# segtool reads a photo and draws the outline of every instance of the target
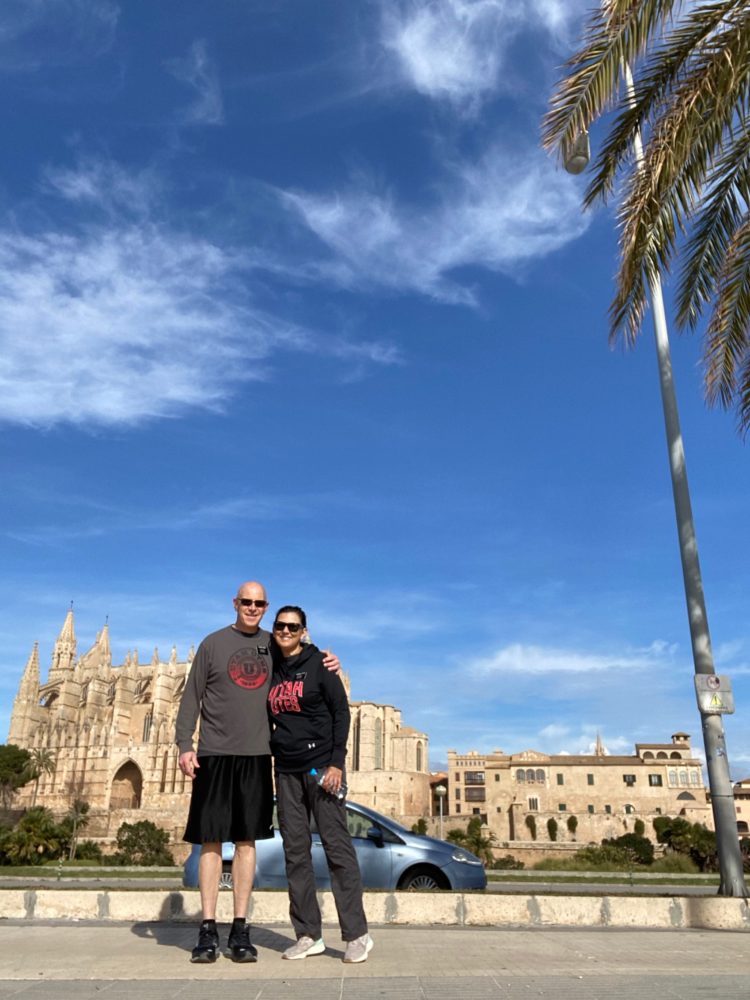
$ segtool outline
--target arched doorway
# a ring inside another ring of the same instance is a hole
[[[110,809],[139,809],[141,805],[141,798],[143,781],[141,771],[133,761],[127,761],[117,771],[113,780],[110,801]]]

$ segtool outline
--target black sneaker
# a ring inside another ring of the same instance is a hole
[[[250,939],[248,926],[245,924],[239,927],[233,925],[228,938],[228,947],[230,955],[233,961],[243,963],[256,962],[258,958],[258,953],[256,948],[252,944]]]
[[[200,928],[197,945],[192,949],[191,958],[191,962],[196,963],[214,963],[218,957],[219,939],[218,931],[214,925],[213,927],[202,924]]]

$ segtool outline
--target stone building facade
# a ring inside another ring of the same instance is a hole
[[[464,823],[474,815],[479,815],[505,851],[516,854],[526,848],[545,848],[548,853],[552,842],[547,822],[554,820],[557,847],[595,842],[633,832],[636,819],[644,820],[647,835],[653,836],[653,819],[659,815],[681,816],[713,830],[713,819],[704,784],[701,761],[693,755],[688,733],[674,733],[670,743],[636,743],[634,755],[609,755],[598,738],[594,753],[582,755],[548,755],[532,749],[513,754],[449,751],[445,816],[447,828]]]
[[[36,788],[32,782],[17,793],[16,806],[30,806],[33,797],[56,814],[65,813],[75,798],[86,800],[92,809],[85,836],[112,839],[122,822],[148,819],[169,831],[174,844],[182,840],[191,786],[179,771],[173,724],[193,657],[192,647],[185,660],[179,660],[175,647],[165,661],[156,648],[149,662],[140,662],[137,651],[129,652],[121,665],[113,665],[107,623],[87,651],[78,657],[74,618],[71,608],[55,643],[46,681],[41,681],[38,643],[28,659],[13,706],[8,741],[26,749],[49,749],[55,761],[54,773],[42,775]],[[348,750],[350,797],[410,824],[429,811],[428,736],[402,725],[398,708],[366,702],[351,702],[352,720]]]

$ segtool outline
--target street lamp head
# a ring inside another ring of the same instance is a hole
[[[563,149],[563,163],[567,172],[576,175],[581,173],[586,167],[590,160],[590,148],[589,135],[587,130],[582,130],[570,144],[566,144]]]
[[[435,788],[435,794],[440,798],[444,797],[447,793],[447,788],[443,785],[437,785]]]

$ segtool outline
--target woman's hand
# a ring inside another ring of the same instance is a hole
[[[329,764],[322,786],[325,791],[333,795],[337,794],[341,788],[343,775],[342,770]]]

